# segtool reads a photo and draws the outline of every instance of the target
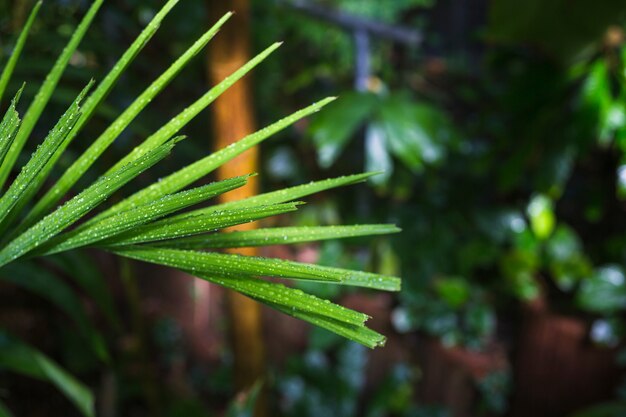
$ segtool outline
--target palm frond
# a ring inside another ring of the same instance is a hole
[[[383,235],[400,232],[400,229],[393,225],[373,224],[375,225],[330,226],[263,228],[252,230],[218,233],[214,233],[175,239],[155,244],[159,246],[164,246],[172,248],[194,250],[252,247],[293,244],[343,238],[350,238],[362,236]]]
[[[400,290],[400,278],[377,274],[275,259],[215,253],[215,249],[300,243],[322,240],[394,233],[400,231],[394,225],[372,225],[275,228],[217,234],[224,228],[298,210],[301,198],[319,192],[364,181],[375,173],[367,173],[313,182],[236,201],[205,207],[196,207],[215,197],[244,185],[248,177],[238,177],[187,189],[191,185],[242,153],[303,118],[319,110],[336,98],[330,97],[313,104],[189,165],[95,213],[111,195],[167,156],[181,137],[173,137],[215,99],[269,56],[280,44],[273,44],[221,82],[213,87],[112,165],[103,176],[73,196],[68,193],[101,155],[210,40],[229,19],[228,13],[208,30],[143,91],[84,151],[39,200],[35,198],[50,176],[57,161],[91,118],[124,72],[154,34],[177,0],[169,0],[148,24],[89,97],[90,84],[81,92],[45,138],[0,198],[0,229],[4,240],[0,246],[0,274],[10,275],[12,283],[44,296],[46,274],[30,279],[27,274],[17,272],[26,258],[61,253],[83,247],[97,247],[128,258],[174,267],[239,292],[293,316],[325,328],[370,347],[382,345],[384,337],[364,326],[367,316],[275,282],[266,281],[264,277],[303,280],[391,291]],[[19,91],[12,101],[0,124],[0,185],[4,185],[38,120],[55,90],[67,64],[103,1],[95,0],[51,70],[21,121],[16,109]],[[0,77],[0,99],[4,91],[39,7],[34,8]],[[45,295],[67,313],[81,316],[67,291]],[[78,279],[78,283],[90,294],[97,294],[100,283]],[[99,302],[115,322],[111,302],[103,299]],[[85,413],[88,408],[83,401],[81,408]],[[35,376],[43,375],[40,368]]]
[[[82,176],[123,131],[139,114],[175,77],[202,49],[218,31],[221,26],[228,20],[231,14],[227,14],[211,28],[207,31],[133,101],[126,109],[81,155],[65,172],[53,187],[41,200],[28,217],[28,222],[34,221],[57,202]]]
[[[107,176],[103,176],[97,181],[44,218],[5,246],[0,251],[0,267],[28,253],[80,219],[84,215],[96,207],[121,187],[165,157],[172,149],[176,141],[172,140]]]
[[[5,194],[0,199],[0,234],[4,233],[19,211],[31,200],[42,185],[55,163],[62,154],[61,146],[68,141],[68,137],[81,113],[79,105],[93,84],[89,83],[78,96],[69,108],[62,116],[22,169]]]
[[[205,201],[223,193],[245,185],[247,181],[247,176],[242,176],[229,179],[173,194],[164,197],[156,201],[148,203],[126,211],[121,211],[94,224],[86,223],[59,237],[56,241],[50,242],[51,249],[47,250],[45,254],[51,254],[89,245],[95,242],[101,241],[154,221],[174,212]]]
[[[171,217],[143,226],[138,227],[130,231],[101,242],[105,247],[114,246],[124,246],[164,240],[210,232],[229,227],[297,210],[298,202],[265,206],[260,206],[247,209],[224,210],[215,212],[210,216],[201,214],[189,216],[185,214]]]
[[[208,30],[143,91],[87,148],[54,183],[50,177],[56,163],[100,107],[120,77],[151,38],[178,0],[168,0],[88,97],[91,82],[71,104],[0,197],[0,278],[45,298],[74,319],[78,328],[101,360],[108,360],[107,351],[101,336],[89,326],[80,301],[68,285],[44,270],[36,269],[27,258],[55,254],[49,262],[74,270],[68,263],[74,248],[95,247],[132,259],[173,267],[236,291],[285,313],[331,331],[372,348],[384,344],[385,337],[365,327],[366,315],[264,278],[294,279],[391,291],[400,291],[400,280],[396,277],[277,259],[216,253],[215,249],[287,244],[393,233],[400,231],[394,225],[371,225],[275,228],[225,233],[217,233],[227,227],[297,210],[301,198],[323,191],[364,181],[375,173],[367,173],[313,182],[236,201],[205,207],[196,207],[215,197],[244,185],[249,177],[243,176],[186,189],[235,157],[303,118],[319,110],[336,98],[330,97],[313,104],[189,165],[95,213],[111,195],[166,157],[182,137],[173,137],[196,116],[237,81],[266,59],[281,43],[271,45],[203,95],[122,157],[91,185],[72,196],[69,192],[104,152],[151,102],[204,47],[232,15],[227,14]],[[16,93],[0,123],[0,190],[4,186],[48,102],[57,89],[60,78],[104,0],[95,0],[56,61],[21,120],[16,109],[21,90]],[[87,416],[93,415],[93,397],[88,390],[56,364],[35,349],[4,333],[0,333],[0,367],[49,381],[56,386]],[[77,285],[93,298],[115,328],[121,324],[111,298],[105,295],[103,280],[85,270],[84,277],[78,273],[71,274]],[[34,7],[0,76],[0,100],[5,91],[40,6],[40,1]],[[35,198],[47,181],[53,184],[40,199]],[[10,412],[0,403],[0,415]]]
[[[69,61],[85,34],[97,12],[102,4],[103,0],[95,0],[74,32],[66,46],[50,71],[24,116],[23,121],[17,134],[0,168],[0,188],[3,187],[15,163],[34,127],[55,90],[60,79]]]

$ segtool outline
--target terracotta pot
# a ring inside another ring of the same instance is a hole
[[[442,406],[448,409],[453,417],[472,417],[476,415],[475,411],[480,399],[476,387],[477,383],[483,378],[491,373],[508,369],[509,365],[505,349],[501,344],[494,342],[483,351],[472,351],[459,347],[445,347],[436,339],[425,337],[418,342],[417,354],[422,373],[422,378],[419,384],[419,398],[422,403],[432,405]]]
[[[593,345],[588,338],[589,323],[580,318],[552,313],[545,305],[535,306],[525,308],[524,321],[516,351],[514,374],[514,383],[511,413],[511,417],[522,417],[565,416],[574,411],[612,397],[621,374],[615,363],[616,349],[601,348]]]

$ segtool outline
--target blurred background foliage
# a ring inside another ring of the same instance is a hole
[[[275,411],[284,416],[458,416],[535,415],[621,416],[626,408],[626,385],[620,382],[623,373],[626,300],[626,5],[623,1],[407,0],[309,0],[320,7],[415,31],[422,41],[410,46],[370,36],[371,69],[366,91],[354,91],[356,58],[352,33],[294,8],[288,0],[251,0],[252,44],[256,52],[278,39],[287,41],[278,53],[256,70],[253,79],[255,109],[261,126],[329,94],[342,97],[308,122],[299,123],[262,147],[261,178],[265,190],[363,170],[385,171],[369,184],[319,196],[286,223],[297,225],[390,222],[400,225],[404,233],[368,244],[358,240],[301,247],[289,256],[314,258],[321,264],[372,269],[403,276],[405,288],[395,300],[385,300],[383,312],[394,334],[379,373],[370,369],[377,361],[373,354],[314,329],[296,354],[271,364],[265,386]],[[46,350],[75,373],[91,375],[105,394],[109,365],[122,375],[116,403],[140,416],[146,404],[166,403],[162,416],[247,415],[254,392],[236,398],[227,412],[225,404],[235,396],[227,348],[213,367],[191,361],[182,372],[190,383],[181,389],[176,376],[165,382],[168,394],[160,399],[150,372],[175,372],[188,353],[179,323],[164,318],[143,324],[129,279],[117,277],[113,296],[103,286],[96,267],[77,258],[53,260],[47,268],[73,283],[67,290],[52,292],[34,282],[26,290],[41,295],[77,321],[78,334],[62,327],[63,315],[48,316],[58,321]],[[50,125],[90,77],[99,80],[161,4],[153,0],[109,0],[76,55],[53,102]],[[177,7],[125,77],[111,93],[99,118],[109,122],[207,26],[209,1],[185,0]],[[30,98],[58,52],[89,3],[81,0],[48,1],[34,27],[24,55],[32,58],[18,66],[14,80],[27,80],[25,95]],[[206,89],[206,62],[200,58],[159,97],[152,112],[143,115],[115,146],[130,146]],[[0,49],[4,60],[30,7],[30,1],[0,1]],[[184,133],[191,137],[163,168],[178,167],[207,152],[209,116],[192,121]],[[93,319],[73,297],[77,287],[99,307],[104,318]],[[308,286],[307,291],[334,291],[323,295],[351,300],[350,289]],[[118,353],[112,364],[105,358],[103,340],[115,340],[122,346],[107,346]],[[119,316],[132,316],[134,338],[120,329]],[[566,386],[568,393],[550,390],[551,384]],[[157,366],[146,366],[153,356],[158,357]],[[87,126],[98,133],[98,121]],[[48,315],[50,305],[36,310]],[[62,169],[73,160],[69,153]],[[40,285],[56,286],[52,279]]]

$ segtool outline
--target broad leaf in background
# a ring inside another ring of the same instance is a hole
[[[322,113],[315,118],[310,127],[310,132],[318,151],[318,159],[321,167],[328,168],[335,162],[352,137],[368,120],[376,108],[379,99],[374,94],[350,92],[342,96],[340,100],[329,106],[328,111]]]
[[[577,301],[580,307],[590,312],[606,314],[616,312],[626,308],[626,280],[623,269],[616,265],[611,265],[596,269],[591,277],[583,281],[577,295]]]
[[[392,96],[383,102],[379,111],[379,117],[385,131],[388,145],[391,152],[409,168],[413,171],[419,171],[424,163],[435,163],[441,159],[443,150],[441,139],[445,139],[441,133],[446,127],[439,111],[425,105],[417,104],[401,96]]]
[[[387,185],[393,173],[394,163],[392,155],[412,172],[420,172],[425,164],[438,164],[445,156],[445,146],[450,146],[454,137],[448,118],[441,110],[429,105],[416,102],[403,94],[381,95],[351,92],[314,119],[310,127],[309,131],[317,148],[319,165],[323,168],[328,168],[335,163],[341,152],[351,140],[356,140],[359,133],[364,132],[364,166],[367,171],[378,171],[383,173],[370,181],[377,185]]]
[[[23,262],[18,264],[11,264],[0,270],[0,281],[6,281],[33,293],[49,302],[65,313],[70,320],[74,321],[83,338],[91,348],[96,356],[103,361],[108,361],[109,357],[103,336],[90,323],[82,301],[72,288],[54,274],[41,267],[28,262]]]
[[[388,139],[382,126],[377,123],[371,123],[366,127],[365,134],[365,166],[367,171],[377,171],[382,173],[371,178],[371,182],[377,185],[386,184],[391,176],[393,171],[393,163],[388,152],[388,147],[387,143]]]

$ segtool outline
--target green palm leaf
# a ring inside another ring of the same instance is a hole
[[[9,59],[0,76],[0,102],[2,102],[2,98],[20,56],[30,29],[42,4],[42,0],[39,0],[34,6],[17,40]],[[0,157],[0,162],[3,160]]]
[[[55,241],[50,243],[52,248],[46,251],[46,254],[56,253],[91,244],[123,233],[131,229],[135,229],[139,226],[159,219],[174,212],[205,201],[223,193],[245,185],[248,177],[238,177],[184,191],[166,196],[156,201],[142,205],[126,211],[122,211],[95,223],[86,223],[61,236]]]
[[[395,225],[356,225],[354,226],[336,226],[302,227],[265,228],[243,231],[238,231],[226,233],[215,233],[170,240],[157,245],[180,249],[200,250],[205,249],[236,248],[291,244],[335,239],[396,233],[400,231]]]
[[[0,164],[1,164],[11,145],[14,139],[21,121],[16,110],[16,106],[21,94],[22,90],[20,89],[12,101],[3,118],[0,124]]]
[[[30,106],[26,112],[21,126],[14,141],[7,154],[0,168],[0,189],[4,185],[11,171],[29,136],[51,97],[69,61],[85,34],[97,12],[102,4],[103,0],[95,0],[87,12],[85,16],[75,31],[43,83]]]
[[[248,209],[232,210],[225,210],[214,212],[210,217],[200,214],[191,216],[185,215],[175,216],[143,226],[138,227],[130,231],[102,242],[103,246],[124,246],[194,235],[212,231],[257,220],[268,217],[297,210],[298,203],[288,203],[266,206],[261,206]]]
[[[106,96],[179,0],[168,0],[88,97],[89,84],[71,104],[0,197],[0,277],[46,299],[73,318],[79,328],[101,359],[107,360],[107,349],[98,333],[93,331],[78,297],[67,284],[25,259],[43,255],[64,254],[58,258],[50,258],[54,265],[72,269],[68,251],[83,247],[96,247],[129,258],[177,268],[214,283],[234,290],[285,313],[371,347],[382,346],[385,337],[365,327],[367,316],[293,288],[263,279],[269,277],[356,286],[387,291],[399,291],[400,278],[371,273],[277,259],[216,253],[215,249],[286,244],[394,233],[400,231],[394,225],[368,225],[313,227],[290,227],[223,233],[216,233],[225,228],[297,210],[301,198],[319,192],[364,181],[375,173],[367,173],[313,182],[236,201],[202,207],[210,199],[244,185],[248,177],[238,177],[185,189],[235,157],[306,116],[316,112],[336,98],[330,97],[313,104],[187,166],[103,209],[104,202],[117,191],[167,156],[182,137],[173,137],[227,89],[267,58],[280,44],[273,44],[203,95],[109,167],[104,175],[76,195],[68,195],[71,189],[103,153],[151,102],[204,47],[230,17],[230,12],[208,30],[137,97],[87,148],[54,183],[50,177],[56,163],[91,118],[105,103]],[[49,100],[56,91],[63,72],[103,1],[95,0],[45,79],[21,121],[16,108],[21,91],[17,92],[0,122],[0,189],[4,186]],[[56,386],[87,416],[93,415],[93,399],[89,391],[48,358],[28,345],[2,333],[0,337],[0,367],[49,381]],[[120,329],[120,321],[101,278],[86,278],[70,274],[79,288],[93,298],[115,328]],[[40,5],[36,4],[18,38],[12,55],[0,75],[0,100],[3,95]],[[46,182],[53,184],[40,199],[35,198]],[[0,404],[0,414],[9,414],[8,410]]]
[[[28,253],[80,219],[83,215],[95,208],[118,189],[165,157],[173,147],[176,141],[172,140],[111,174],[102,177],[96,182],[43,219],[9,243],[0,250],[0,267]]]

